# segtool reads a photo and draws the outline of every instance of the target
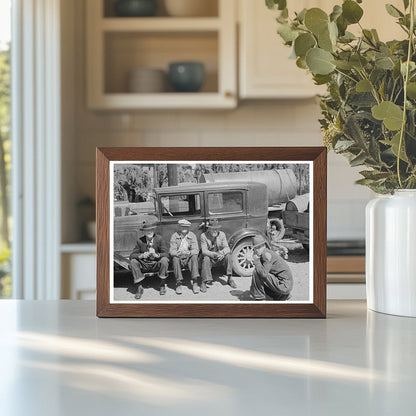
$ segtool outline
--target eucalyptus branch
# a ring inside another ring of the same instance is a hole
[[[395,89],[396,88],[397,80],[395,79],[393,83],[393,85],[392,90],[390,95],[389,100],[395,102],[395,100],[393,100],[394,96],[393,98]]]
[[[403,88],[400,88],[395,97],[393,101],[395,104],[399,98],[399,97],[403,90]]]
[[[362,71],[360,71],[360,75],[364,78],[363,79],[367,80],[370,85],[371,91],[373,96],[377,103],[378,104],[380,104],[380,100],[381,101],[377,91],[374,85],[371,81],[367,75],[364,68],[362,66]]]
[[[400,159],[405,133],[406,126],[407,96],[407,85],[409,78],[409,72],[413,46],[414,28],[414,0],[410,0],[409,4],[410,8],[410,28],[409,32],[407,57],[405,70],[403,91],[404,91],[403,113],[401,129],[397,155],[397,171],[399,186],[403,188],[400,169]]]

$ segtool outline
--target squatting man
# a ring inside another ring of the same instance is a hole
[[[265,238],[256,235],[253,239],[253,259],[254,267],[252,281],[250,289],[250,295],[255,301],[272,300],[277,300],[281,301],[289,299],[291,291],[293,287],[293,277],[290,269],[288,265],[282,257],[274,251],[267,248]]]

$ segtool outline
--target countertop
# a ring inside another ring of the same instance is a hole
[[[0,301],[0,415],[48,415],[189,415],[260,415],[264,414],[295,415],[416,415],[416,319],[391,316],[368,311],[363,301],[329,301],[327,320],[229,319],[100,319],[95,317],[95,301],[7,301]]]

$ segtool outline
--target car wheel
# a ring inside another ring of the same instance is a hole
[[[240,276],[247,277],[252,276],[253,268],[254,270],[252,258],[253,254],[252,244],[251,240],[243,240],[235,247],[232,253],[232,263],[234,272]]]

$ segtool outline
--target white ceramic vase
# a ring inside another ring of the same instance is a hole
[[[366,211],[366,276],[367,304],[368,308],[378,312],[403,316],[416,317],[416,190],[397,190],[394,195],[386,196],[380,196],[367,204]]]

